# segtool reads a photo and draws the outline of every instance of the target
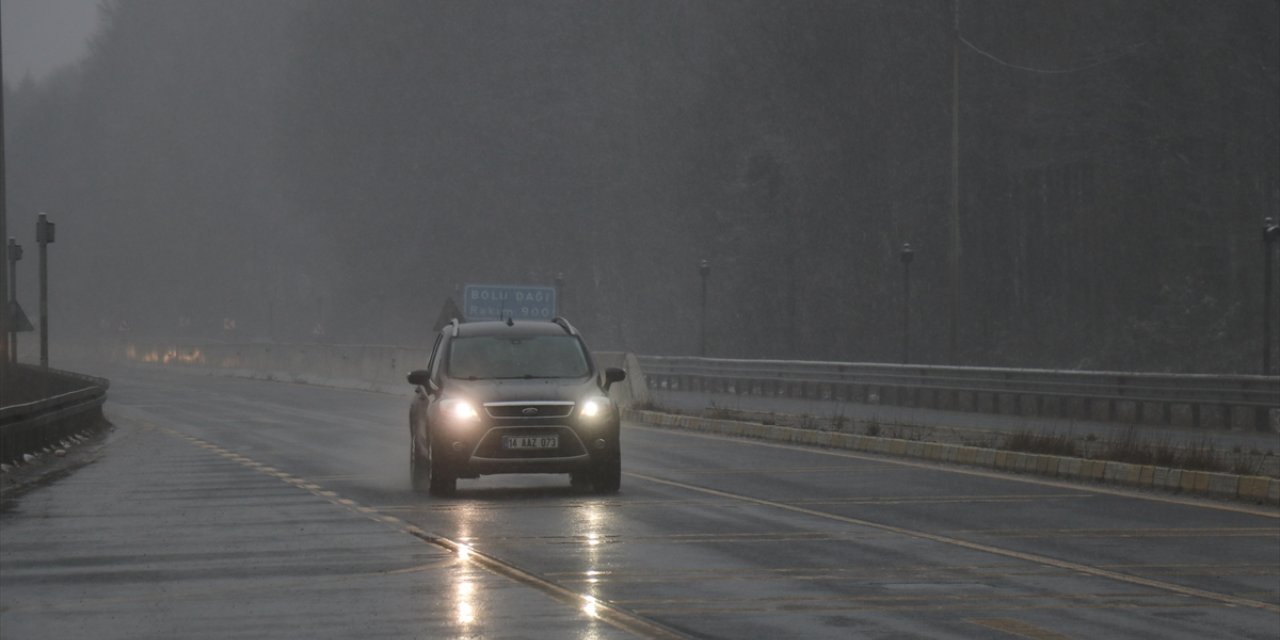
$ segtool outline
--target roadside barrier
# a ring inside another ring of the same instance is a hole
[[[1132,415],[1155,415],[1151,405],[1164,404],[1164,417],[1197,415],[1202,427],[1258,428],[1250,419],[1265,409],[1274,425],[1279,408],[1280,377],[1136,374],[976,368],[668,358],[617,352],[596,352],[597,365],[624,367],[629,377],[610,393],[622,406],[626,418],[657,425],[734,436],[918,458],[1082,480],[1088,480],[1277,504],[1280,499],[1280,479],[1029,453],[660,413],[647,410],[650,389],[690,391],[890,404],[999,413],[1055,408],[1059,411],[1090,411],[1085,417],[1101,421],[1104,407],[1109,419],[1132,422]],[[424,367],[429,357],[428,349],[333,345],[229,344],[169,346],[132,344],[119,347],[112,355],[117,360],[196,371],[219,371],[228,375],[302,382],[347,388],[408,389],[404,376],[411,369]]]
[[[1280,376],[1135,373],[849,363],[644,356],[614,352],[596,352],[600,366],[622,366],[629,374],[622,391],[632,405],[645,406],[649,390],[676,391],[890,405],[959,411],[1196,428],[1280,432]],[[174,345],[134,343],[117,347],[112,359],[190,368],[221,369],[232,375],[377,390],[405,388],[405,373],[427,365],[429,348],[309,344],[224,344]]]
[[[119,345],[109,350],[107,356],[110,360],[195,370],[218,370],[232,376],[381,391],[410,390],[406,377],[410,371],[427,367],[431,349],[424,348],[365,345],[287,344],[271,343],[231,344],[151,344],[139,342]],[[597,351],[593,353],[598,368],[619,367],[628,372],[628,379],[612,388],[610,396],[625,406],[648,403],[648,390],[636,356],[630,353]]]
[[[651,389],[890,405],[995,414],[1069,418],[1095,421],[1215,429],[1231,429],[1280,432],[1280,376],[1268,376],[1136,373],[937,366],[639,356],[639,361]]]
[[[75,373],[16,364],[14,388],[20,390],[19,397],[7,399],[0,409],[0,462],[6,463],[18,460],[26,453],[33,453],[67,438],[73,434],[98,425],[102,419],[102,407],[109,384],[107,380]]]

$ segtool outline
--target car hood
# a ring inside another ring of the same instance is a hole
[[[468,381],[460,380],[452,380],[447,391],[448,395],[462,397],[478,403],[512,401],[569,401],[578,402],[590,395],[600,395],[601,391],[594,383],[593,377],[574,379],[516,379]]]

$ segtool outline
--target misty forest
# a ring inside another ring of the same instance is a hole
[[[563,273],[560,311],[581,328],[592,348],[693,356],[699,347],[703,260],[708,260],[706,311],[708,356],[896,363],[901,354],[905,276],[899,248],[909,241],[911,360],[920,363],[1192,372],[1255,372],[1263,337],[1263,218],[1280,212],[1280,8],[1275,0],[1093,0],[1082,2],[1007,0],[560,0],[554,1],[108,0],[85,59],[45,79],[4,78],[9,232],[33,254],[36,213],[47,212],[59,233],[49,252],[52,340],[100,344],[140,337],[195,341],[429,345],[441,310],[471,283],[550,285]],[[18,271],[18,298],[30,314],[37,301],[35,260],[23,260]]]

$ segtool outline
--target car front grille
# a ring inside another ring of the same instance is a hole
[[[484,404],[484,408],[490,417],[500,419],[523,419],[562,418],[570,415],[574,407],[574,402],[566,402],[533,401],[529,402],[493,402]]]

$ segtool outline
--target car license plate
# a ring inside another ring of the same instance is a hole
[[[554,449],[558,448],[558,436],[553,435],[551,436],[505,436],[503,439],[503,447],[508,450],[517,449]]]

